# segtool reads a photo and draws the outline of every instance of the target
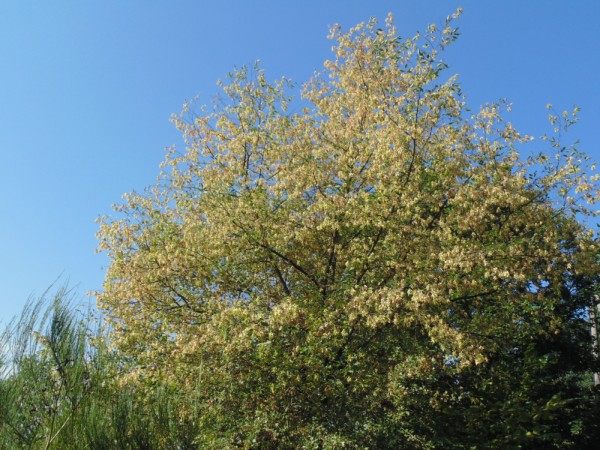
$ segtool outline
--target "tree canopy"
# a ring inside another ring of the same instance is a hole
[[[128,193],[115,218],[103,218],[98,238],[111,263],[98,302],[110,321],[111,341],[128,362],[119,383],[151,390],[160,384],[192,398],[179,413],[196,431],[195,444],[203,448],[470,448],[524,448],[590,446],[597,433],[598,393],[584,380],[596,368],[585,313],[598,271],[598,241],[580,219],[590,214],[598,194],[595,176],[588,176],[585,155],[562,141],[562,132],[576,120],[576,112],[550,116],[557,133],[544,138],[536,154],[525,146],[531,139],[504,119],[508,103],[487,104],[471,116],[456,77],[448,75],[441,53],[458,35],[450,16],[444,25],[406,39],[399,38],[390,15],[381,29],[375,19],[346,31],[333,27],[334,58],[302,88],[300,101],[293,98],[294,84],[285,78],[271,83],[261,68],[235,70],[211,106],[198,108],[190,103],[172,120],[185,137],[185,151],[170,150],[157,185],[141,193]]]

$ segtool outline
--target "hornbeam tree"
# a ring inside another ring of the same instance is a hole
[[[375,19],[346,31],[333,27],[334,58],[301,89],[301,103],[291,98],[292,84],[285,78],[271,84],[260,68],[236,70],[222,86],[224,94],[207,108],[188,104],[173,121],[186,141],[185,151],[169,150],[157,186],[126,195],[115,217],[101,219],[100,246],[111,261],[98,301],[110,323],[113,343],[129,363],[121,381],[151,388],[160,382],[190,396],[190,408],[180,414],[197,426],[196,441],[201,448],[435,448],[496,448],[508,446],[584,445],[591,428],[573,412],[596,392],[584,380],[594,367],[585,302],[578,293],[577,284],[598,274],[598,240],[580,219],[592,213],[598,190],[584,154],[555,137],[576,120],[576,112],[549,116],[558,132],[541,140],[536,154],[525,145],[532,140],[503,119],[508,104],[488,104],[471,117],[455,76],[448,76],[441,52],[458,37],[452,22],[457,14],[409,39],[399,38],[390,15],[381,29]]]

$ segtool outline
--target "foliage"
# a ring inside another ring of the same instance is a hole
[[[4,367],[5,372],[2,383],[2,422],[5,429],[10,429],[13,437],[24,447],[32,447],[39,442],[48,447],[63,428],[70,428],[72,416],[82,405],[82,399],[89,380],[84,360],[85,354],[85,336],[82,329],[62,303],[57,300],[47,314],[42,314],[42,302],[29,302],[18,322],[4,332],[2,341],[3,348],[11,352]],[[57,299],[69,295],[63,288],[57,294]],[[39,323],[39,329],[44,328],[46,333],[42,334],[35,328]],[[3,439],[9,439],[8,434]]]
[[[39,298],[30,300],[19,318],[11,323],[2,334],[2,361],[0,383],[0,449],[102,449],[195,448],[191,443],[195,433],[190,424],[179,418],[178,410],[184,399],[161,385],[148,395],[130,386],[123,389],[117,382],[120,372],[128,370],[124,360],[116,358],[106,347],[106,338],[96,325],[97,319],[89,313],[82,315],[74,309],[74,299],[67,287],[58,289],[51,302],[47,293]]]
[[[487,105],[475,117],[467,118],[456,78],[443,79],[445,65],[437,56],[458,35],[450,25],[407,40],[400,40],[389,18],[383,31],[372,21],[344,33],[334,27],[335,59],[303,88],[304,108],[290,113],[286,79],[269,85],[262,70],[234,72],[213,112],[190,119],[190,106],[174,121],[188,142],[185,154],[169,153],[161,183],[143,194],[132,193],[120,208],[124,218],[105,221],[100,231],[101,246],[112,260],[99,302],[111,317],[116,346],[133,360],[137,368],[130,382],[168,382],[197,396],[198,411],[189,414],[200,422],[202,447],[322,447],[427,448],[474,440],[485,428],[491,446],[546,442],[548,432],[570,440],[571,432],[557,429],[555,406],[575,401],[579,379],[555,381],[553,363],[574,336],[589,356],[589,344],[581,344],[582,321],[576,315],[585,305],[574,302],[570,279],[598,271],[591,255],[597,251],[591,235],[575,218],[586,211],[583,200],[594,201],[593,185],[580,170],[580,153],[549,137],[549,149],[538,157],[521,158],[516,147],[530,140],[501,119],[501,105]],[[465,436],[456,436],[455,421],[464,422]],[[559,364],[558,376],[566,377],[571,364]],[[583,361],[575,365],[579,373],[589,367]]]

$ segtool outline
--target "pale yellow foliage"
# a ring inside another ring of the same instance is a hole
[[[483,362],[504,334],[523,325],[522,305],[539,304],[540,323],[551,316],[556,296],[546,296],[541,286],[558,283],[566,270],[595,270],[585,259],[598,249],[571,209],[596,198],[594,182],[580,171],[581,163],[552,144],[539,158],[521,158],[519,148],[532,139],[502,120],[503,104],[486,105],[477,115],[469,119],[455,77],[446,78],[438,54],[455,37],[450,22],[439,32],[434,29],[404,41],[398,38],[390,16],[385,30],[377,30],[373,21],[343,33],[338,26],[332,29],[335,57],[303,87],[300,107],[288,97],[288,80],[269,83],[261,69],[236,71],[223,87],[225,99],[215,101],[213,111],[194,116],[190,104],[173,120],[188,144],[184,152],[170,151],[160,183],[146,192],[127,194],[117,219],[104,218],[100,232],[100,248],[111,260],[99,303],[110,317],[117,346],[137,359],[141,374],[177,378],[212,364],[213,370],[199,372],[213,379],[233,377],[218,361],[234,361],[228,368],[243,366],[244,354],[270,355],[273,340],[285,338],[289,330],[304,330],[303,344],[346,342],[359,329],[399,328],[417,330],[466,366]],[[314,350],[325,359],[333,355],[333,344]],[[301,349],[291,345],[288,356],[296,358]],[[426,357],[419,367],[433,364]],[[548,156],[554,147],[559,159]],[[293,373],[285,386],[295,383]]]

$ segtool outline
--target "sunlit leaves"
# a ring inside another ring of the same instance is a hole
[[[440,31],[435,25],[409,39],[399,38],[390,16],[381,30],[374,19],[345,33],[337,26],[332,29],[333,59],[301,89],[301,99],[292,101],[288,79],[270,83],[260,67],[232,72],[211,108],[202,108],[197,116],[189,104],[173,121],[183,134],[188,148],[169,152],[159,184],[145,192],[128,194],[117,218],[102,221],[99,246],[112,260],[99,301],[110,317],[116,346],[135,361],[138,369],[126,382],[164,380],[196,393],[206,427],[220,427],[232,442],[302,442],[316,432],[330,439],[367,446],[396,430],[392,441],[428,446],[409,434],[427,431],[427,424],[400,425],[404,416],[415,409],[415,394],[428,401],[427,411],[440,411],[472,400],[459,382],[525,341],[562,332],[566,319],[555,312],[565,299],[561,290],[569,276],[596,273],[588,255],[597,252],[596,243],[577,218],[592,211],[582,206],[582,199],[594,203],[596,188],[576,147],[563,148],[560,135],[543,142],[538,157],[523,148],[531,139],[504,120],[507,104],[489,104],[469,118],[456,77],[448,77],[440,54],[458,35],[450,17]],[[358,432],[359,422],[372,425]],[[571,124],[572,115],[560,119]]]

